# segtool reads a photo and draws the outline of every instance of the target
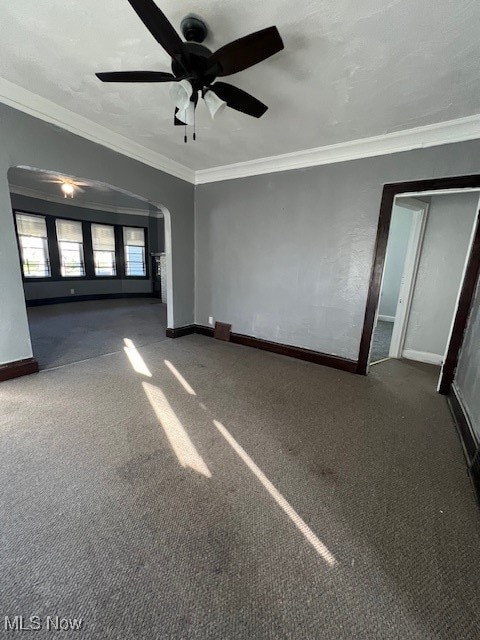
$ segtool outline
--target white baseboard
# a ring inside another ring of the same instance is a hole
[[[441,366],[443,363],[443,355],[433,354],[435,353],[417,351],[415,350],[405,349],[402,354],[402,358],[409,359],[430,364]]]
[[[391,316],[379,314],[378,319],[384,321],[394,323],[395,319],[395,316]]]

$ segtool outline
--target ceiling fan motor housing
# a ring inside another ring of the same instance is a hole
[[[186,42],[184,46],[185,50],[190,56],[190,60],[191,74],[189,74],[188,79],[191,83],[195,91],[201,90],[205,86],[207,86],[213,82],[216,76],[216,73],[209,60],[213,53],[206,47],[196,42]],[[177,78],[184,76],[184,68],[179,60],[173,59],[171,67],[174,74]]]
[[[180,27],[183,35],[186,41],[200,43],[204,41],[208,33],[208,30],[205,22],[196,16],[192,15],[187,15],[182,19]]]

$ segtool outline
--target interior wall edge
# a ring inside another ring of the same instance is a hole
[[[57,104],[9,81],[0,77],[0,102],[15,109],[41,120],[57,126],[67,131],[108,148],[114,151],[185,181],[193,184],[195,179],[193,170],[135,142]]]
[[[32,353],[20,267],[15,237],[10,195],[7,175],[10,168],[22,166],[63,173],[107,184],[133,194],[137,194],[163,211],[166,228],[172,237],[167,244],[168,273],[175,291],[169,291],[168,309],[169,321],[180,326],[193,321],[194,270],[193,259],[193,223],[194,185],[119,152],[21,111],[0,102],[0,208],[0,284],[5,302],[2,311],[6,330],[0,333],[0,360],[10,361],[31,357]]]

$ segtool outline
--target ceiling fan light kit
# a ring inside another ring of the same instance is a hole
[[[192,14],[187,15],[181,22],[181,29],[186,41],[182,41],[175,29],[153,0],[127,0],[146,27],[157,41],[172,58],[172,73],[153,71],[138,71],[104,72],[95,74],[103,82],[173,82],[170,94],[175,105],[174,124],[178,126],[195,125],[195,111],[200,95],[203,99],[213,120],[227,106],[244,114],[259,118],[267,111],[268,107],[245,91],[227,83],[214,81],[218,78],[237,73],[255,65],[282,50],[284,46],[277,28],[272,26],[238,39],[222,47],[213,53],[202,44],[208,33],[208,28],[202,19]]]
[[[208,90],[204,92],[203,97],[205,103],[211,116],[212,120],[218,115],[222,113],[227,105],[227,103],[219,98],[213,90]]]
[[[63,182],[61,185],[61,189],[63,193],[65,198],[70,197],[68,198],[73,198],[75,191],[75,187],[72,183],[68,182]]]
[[[191,100],[193,93],[193,88],[190,82],[184,79],[177,83],[172,85],[170,89],[170,95],[177,109],[181,110],[185,110]]]

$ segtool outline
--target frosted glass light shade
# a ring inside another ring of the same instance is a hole
[[[170,90],[170,95],[175,105],[179,111],[186,110],[190,101],[191,97],[193,93],[193,88],[190,82],[184,79],[179,82],[172,84]]]
[[[213,119],[223,111],[227,105],[227,103],[220,99],[213,91],[209,90],[204,94],[204,100],[207,106],[209,112],[212,118]]]

